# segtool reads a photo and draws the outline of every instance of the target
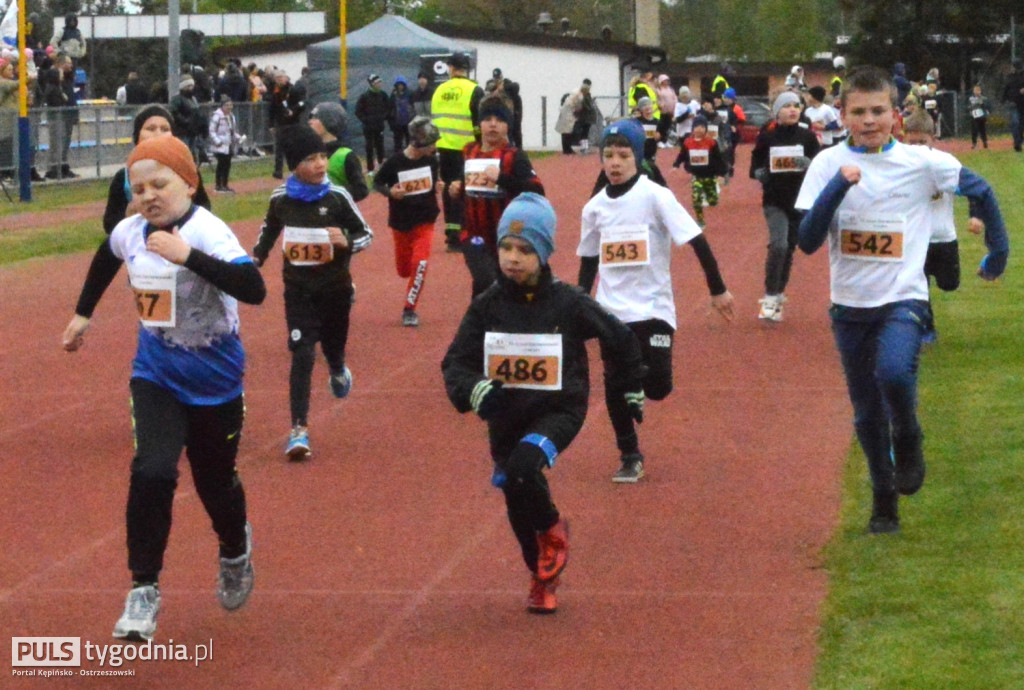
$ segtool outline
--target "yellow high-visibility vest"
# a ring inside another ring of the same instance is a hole
[[[477,86],[475,82],[462,77],[454,77],[438,86],[433,95],[431,109],[432,121],[439,130],[440,138],[436,148],[461,151],[465,145],[475,140],[474,131],[470,107],[472,96]]]
[[[651,99],[654,107],[652,118],[656,120],[660,118],[660,110],[658,106],[657,95],[653,88],[645,82],[641,81],[632,87],[628,95],[628,104],[630,112],[634,111],[637,104],[637,100],[634,96],[635,90],[639,88],[644,91],[647,97]]]

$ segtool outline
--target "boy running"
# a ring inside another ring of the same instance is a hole
[[[352,385],[352,374],[344,361],[354,289],[350,268],[351,256],[369,246],[374,236],[348,192],[328,181],[326,148],[320,136],[308,125],[294,125],[283,129],[279,138],[291,174],[285,183],[274,190],[253,255],[256,264],[262,267],[278,237],[282,236],[285,313],[292,359],[289,382],[292,427],[285,453],[291,461],[306,460],[311,454],[307,423],[315,345],[319,341],[330,370],[329,383],[332,394],[338,398],[347,397]]]
[[[554,249],[555,213],[549,202],[537,193],[525,192],[512,201],[503,212],[497,229],[499,272],[498,280],[472,302],[441,366],[449,399],[460,413],[472,410],[487,422],[491,456],[494,464],[492,483],[503,490],[510,523],[532,577],[526,610],[535,613],[553,613],[557,607],[555,591],[568,557],[568,524],[553,503],[543,469],[553,467],[557,455],[568,447],[584,423],[590,393],[586,339],[599,338],[605,355],[606,376],[625,392],[622,403],[632,417],[641,420],[644,396],[641,385],[642,360],[637,342],[630,330],[586,295],[554,278],[547,261]]]
[[[923,147],[902,145],[891,136],[896,111],[895,88],[888,74],[872,66],[853,70],[844,84],[842,117],[852,135],[846,142],[821,152],[810,165],[795,206],[808,211],[799,228],[799,248],[813,254],[827,239],[831,271],[832,327],[846,377],[858,439],[867,458],[873,489],[873,506],[868,528],[873,534],[899,531],[898,497],[918,492],[926,474],[921,429],[917,416],[917,371],[921,340],[929,322],[928,289],[924,265],[932,232],[931,199],[958,189],[971,200],[975,212],[995,239],[978,272],[984,280],[995,280],[1005,269],[1009,246],[997,201],[988,183],[964,168],[951,155]]]
[[[635,121],[625,120],[608,125],[601,138],[602,166],[610,184],[587,202],[582,213],[581,237],[576,254],[581,257],[580,286],[589,293],[596,276],[600,274],[595,300],[628,325],[637,336],[648,370],[642,382],[646,397],[662,401],[672,390],[672,342],[677,323],[670,269],[671,245],[691,244],[703,268],[715,309],[727,320],[733,319],[733,297],[726,289],[713,254],[699,227],[669,190],[644,177],[638,169],[643,158],[644,132]],[[615,377],[605,375],[606,403],[621,456],[621,466],[612,481],[633,484],[644,476],[644,459],[621,382]],[[607,361],[613,355],[602,346],[602,357]]]

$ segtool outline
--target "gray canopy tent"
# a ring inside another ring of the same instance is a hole
[[[417,75],[422,70],[434,75],[437,82],[447,78],[443,58],[456,51],[470,55],[472,65],[476,65],[476,49],[467,48],[452,40],[433,33],[402,17],[391,15],[385,15],[346,36],[347,60],[347,90],[346,109],[349,113],[347,142],[360,156],[364,155],[361,128],[353,113],[357,99],[369,88],[367,78],[371,74],[377,74],[383,79],[385,92],[390,93],[396,77],[400,75],[407,79],[411,90],[416,88]],[[340,37],[307,46],[307,63],[310,69],[307,97],[308,110],[318,103],[326,101],[338,102],[340,97]],[[386,136],[386,149],[391,151],[391,136]]]

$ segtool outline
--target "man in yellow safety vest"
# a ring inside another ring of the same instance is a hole
[[[447,60],[450,75],[450,79],[439,85],[434,92],[431,104],[431,117],[440,134],[437,144],[440,177],[444,183],[442,198],[445,225],[446,243],[450,251],[456,251],[459,244],[463,218],[463,206],[462,195],[452,198],[448,188],[452,182],[462,178],[464,164],[462,150],[466,144],[476,141],[479,137],[478,105],[483,95],[483,89],[468,77],[470,66],[470,56],[460,53],[453,53]]]

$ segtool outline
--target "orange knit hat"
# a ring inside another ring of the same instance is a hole
[[[142,160],[154,160],[170,168],[192,188],[199,188],[199,176],[195,162],[187,145],[178,138],[165,136],[148,139],[138,144],[129,155],[126,165],[130,169],[133,163]]]

